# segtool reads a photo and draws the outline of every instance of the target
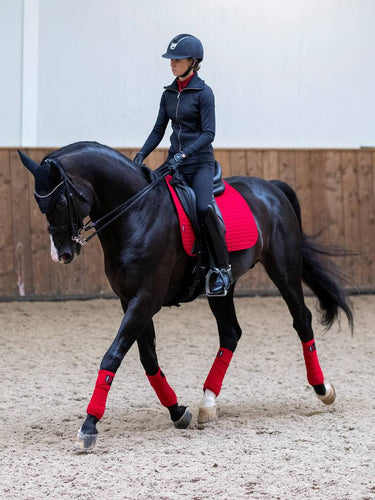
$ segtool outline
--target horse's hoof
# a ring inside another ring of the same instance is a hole
[[[75,450],[82,452],[92,452],[95,447],[97,439],[98,434],[84,434],[80,428],[77,434],[77,438],[74,445]]]
[[[175,428],[180,429],[186,429],[190,425],[192,417],[192,415],[188,407],[186,407],[184,414],[176,421],[174,423]]]
[[[325,395],[318,395],[317,393],[317,397],[326,405],[330,405],[333,404],[336,398],[336,395],[334,387],[331,384],[327,383],[325,385],[326,391]]]
[[[210,422],[215,421],[218,419],[217,408],[216,404],[215,406],[207,407],[199,407],[198,418],[198,424],[205,424]]]

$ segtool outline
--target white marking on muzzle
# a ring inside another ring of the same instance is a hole
[[[51,257],[53,262],[59,262],[58,253],[58,252],[54,244],[53,240],[52,235],[50,235],[51,249],[50,248],[51,253]]]

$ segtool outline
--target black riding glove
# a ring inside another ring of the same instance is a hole
[[[186,157],[186,155],[182,152],[177,152],[168,162],[168,164],[174,169],[180,164],[181,164]]]
[[[135,156],[133,161],[138,165],[141,166],[143,164],[144,156],[141,152],[138,152]]]
[[[176,153],[173,158],[174,158],[175,162],[178,164],[182,162],[186,157],[185,152],[184,154],[181,150],[181,152]]]

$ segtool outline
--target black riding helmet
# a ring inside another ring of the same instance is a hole
[[[188,75],[192,69],[196,72],[199,68],[199,64],[203,58],[203,48],[202,44],[199,39],[192,35],[188,34],[180,34],[173,38],[169,44],[166,53],[161,56],[169,59],[192,59],[192,62],[188,70],[181,75],[179,75],[180,78]]]
[[[167,51],[162,57],[170,59],[198,59],[200,62],[203,58],[203,48],[202,44],[199,39],[192,35],[188,34],[179,34],[172,39],[168,46]]]

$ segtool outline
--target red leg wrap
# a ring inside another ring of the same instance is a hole
[[[151,385],[155,391],[162,405],[166,407],[169,407],[177,404],[177,397],[173,389],[169,385],[165,376],[159,367],[159,370],[157,374],[152,376],[146,375]]]
[[[302,344],[307,374],[308,383],[313,386],[323,384],[324,382],[324,377],[318,360],[316,348],[314,339]]]
[[[97,379],[94,391],[90,402],[87,408],[87,413],[94,416],[100,420],[104,414],[107,397],[115,374],[112,372],[105,370],[99,370]]]
[[[204,384],[204,389],[208,389],[215,393],[217,397],[220,392],[225,374],[232,358],[233,352],[225,348],[220,348],[213,364],[210,371]]]

